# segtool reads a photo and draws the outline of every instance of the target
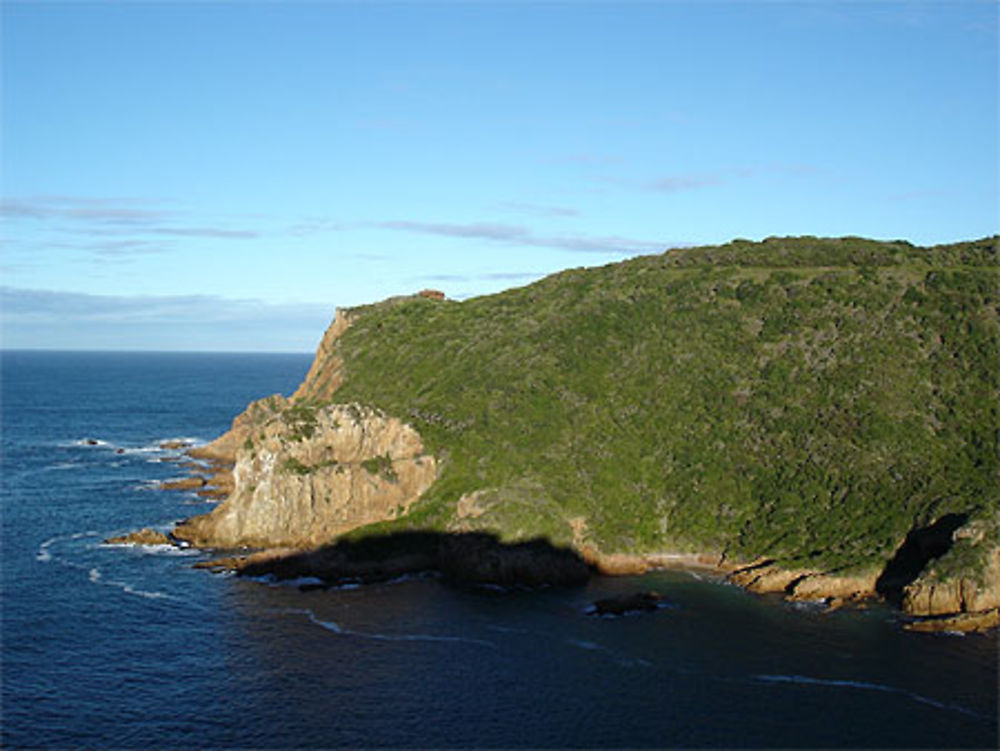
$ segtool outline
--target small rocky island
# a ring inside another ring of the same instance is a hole
[[[566,270],[525,287],[462,302],[424,293],[337,312],[305,380],[291,397],[273,396],[252,403],[221,438],[188,454],[212,465],[208,475],[187,483],[225,498],[213,511],[178,524],[171,539],[235,554],[218,563],[247,573],[366,580],[435,567],[458,581],[580,583],[591,573],[620,574],[688,564],[713,568],[749,590],[839,606],[876,597],[901,608],[911,629],[974,630],[997,626],[1000,601],[1000,269],[995,238],[935,247],[859,239],[782,238],[676,250],[598,268]]]

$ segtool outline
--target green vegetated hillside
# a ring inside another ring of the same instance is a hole
[[[738,241],[719,247],[681,249],[606,266],[562,272],[522,288],[461,302],[406,298],[353,310],[356,320],[338,343],[345,379],[335,401],[371,404],[414,425],[443,464],[439,479],[407,516],[378,527],[454,529],[460,497],[481,490],[460,523],[499,532],[506,540],[542,535],[560,544],[572,540],[571,519],[603,552],[718,551],[738,560],[766,556],[790,563],[856,567],[885,562],[910,530],[953,512],[987,525],[994,540],[1000,497],[1000,278],[996,238],[932,248],[859,239],[773,238],[760,243]],[[966,571],[976,554],[957,545],[951,554]]]

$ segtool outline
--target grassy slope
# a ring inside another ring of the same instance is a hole
[[[543,534],[558,543],[570,540],[569,518],[584,517],[591,541],[607,552],[725,549],[733,557],[769,556],[813,565],[862,566],[886,560],[909,529],[952,511],[993,519],[1000,504],[1000,394],[998,293],[1000,282],[995,239],[927,249],[856,239],[796,238],[674,251],[603,267],[566,271],[519,289],[459,303],[409,299],[365,307],[339,344],[347,379],[335,399],[372,404],[415,425],[445,464],[441,478],[399,527],[443,529],[453,522],[456,500],[465,492],[493,488],[476,523],[512,538]]]

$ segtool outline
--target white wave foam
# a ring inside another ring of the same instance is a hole
[[[122,448],[122,453],[128,455],[132,455],[154,453],[163,453],[164,450],[156,446],[142,446],[138,447],[126,447]]]
[[[342,628],[336,623],[332,621],[324,621],[317,618],[310,610],[307,616],[311,622],[327,630],[337,634],[343,634],[344,632]]]
[[[442,574],[438,571],[428,570],[402,574],[396,577],[390,579],[381,583],[388,585],[398,584],[425,579],[434,579],[441,578]]]
[[[109,442],[102,439],[90,438],[84,438],[73,441],[68,445],[92,448],[103,447],[108,447],[114,445]]]
[[[107,549],[113,549],[117,550],[126,549],[145,555],[168,556],[197,556],[202,552],[187,545],[181,546],[169,544],[142,544],[133,542],[113,543],[108,543],[102,542],[92,547]]]
[[[171,450],[178,451],[202,445],[206,443],[204,438],[192,436],[177,436],[173,437],[168,437],[159,439],[152,444],[158,449],[165,450]],[[175,449],[163,449],[163,444],[184,443],[183,447]]]
[[[649,661],[641,658],[633,658],[619,653],[593,641],[571,638],[566,639],[566,643],[581,649],[601,654],[613,661],[618,665],[624,667],[633,667],[640,666],[647,667],[653,664]]]
[[[124,593],[149,599],[179,600],[180,599],[164,592],[139,589],[125,582],[114,580],[104,578],[99,568],[95,567],[90,569],[88,573],[88,579],[92,583],[106,586],[120,590]]]
[[[528,630],[520,628],[511,627],[496,625],[488,625],[488,628],[499,633],[526,634],[530,633]]]
[[[178,598],[163,592],[142,590],[136,589],[127,584],[116,582],[108,582],[116,586],[120,586],[125,593],[134,595],[149,599],[157,599],[178,600]]]
[[[318,618],[311,609],[284,609],[277,612],[301,615],[306,616],[310,622],[332,633],[377,641],[396,642],[431,642],[454,643],[467,643],[496,649],[497,645],[490,641],[469,637],[428,634],[390,634],[363,632],[346,628],[333,621],[326,621]]]
[[[168,544],[158,544],[154,545],[141,545],[135,546],[144,553],[152,555],[175,556],[196,556],[202,553],[198,550],[188,546],[180,547]]]
[[[47,539],[40,543],[36,555],[36,560],[46,563],[55,560],[49,549],[58,543],[78,540],[84,538],[97,536],[98,532],[91,530],[83,532],[79,532],[67,535],[58,535]]]
[[[788,683],[804,685],[813,685],[840,688],[847,688],[896,694],[904,696],[918,702],[941,709],[954,711],[969,715],[979,717],[978,713],[962,706],[943,703],[908,690],[888,685],[845,679],[827,679],[798,675],[764,675],[754,675],[755,680],[771,683]]]
[[[137,491],[144,491],[157,490],[160,486],[160,481],[156,480],[143,480],[142,482],[130,486],[128,490]]]

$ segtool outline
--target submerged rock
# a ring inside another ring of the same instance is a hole
[[[168,490],[187,490],[203,488],[208,482],[207,478],[200,476],[191,476],[193,477],[184,478],[162,482],[159,489]]]
[[[105,544],[126,545],[174,545],[175,541],[165,533],[148,528],[143,529],[123,535],[111,537],[104,541]]]
[[[183,440],[168,440],[170,441],[165,441],[159,444],[159,449],[170,450],[174,450],[188,448],[193,444],[189,441]]]
[[[603,616],[607,615],[618,616],[637,613],[652,612],[664,607],[668,604],[667,598],[655,591],[648,591],[622,596],[607,598],[595,601],[587,612],[593,615]]]

